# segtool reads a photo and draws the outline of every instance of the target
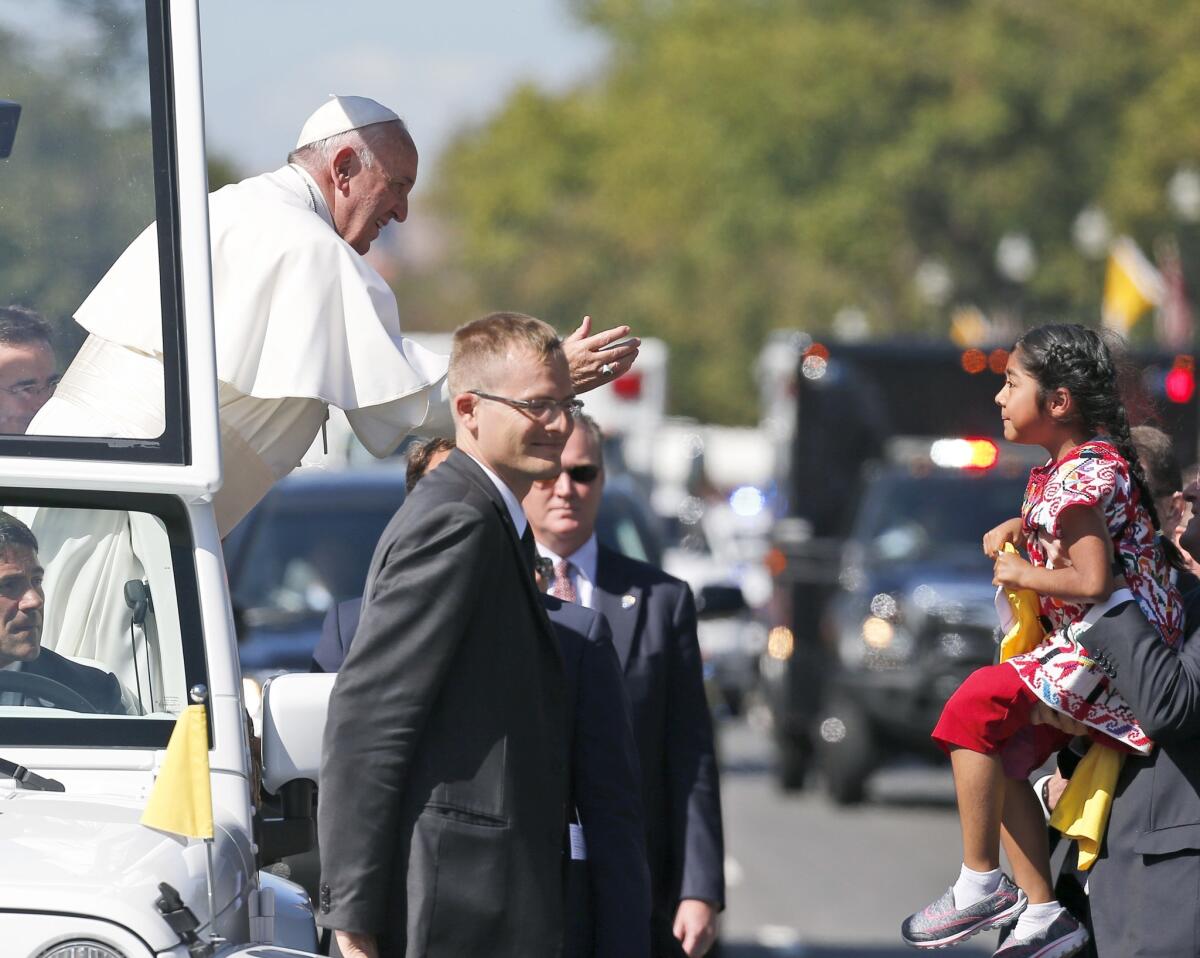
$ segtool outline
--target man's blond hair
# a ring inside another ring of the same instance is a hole
[[[496,373],[512,352],[525,352],[547,363],[557,356],[564,356],[562,342],[555,330],[545,322],[525,314],[510,312],[495,312],[458,328],[454,333],[448,371],[448,384],[452,397],[474,389],[486,390],[492,387]]]

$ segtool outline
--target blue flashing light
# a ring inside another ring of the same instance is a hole
[[[753,486],[745,485],[737,488],[730,494],[729,501],[730,506],[735,514],[744,518],[749,518],[759,515],[765,507],[766,499],[762,491]]]

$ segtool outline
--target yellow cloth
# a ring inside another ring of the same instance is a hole
[[[179,717],[168,744],[163,762],[140,821],[145,826],[189,837],[211,839],[214,835],[211,790],[209,771],[206,711],[204,705],[190,705]]]
[[[1005,593],[1015,621],[1001,642],[1000,651],[1000,661],[1002,662],[1016,655],[1031,651],[1044,640],[1045,632],[1039,617],[1040,610],[1038,594],[1028,589],[1006,589]],[[1011,543],[1006,542],[1003,547],[1003,551],[1013,553],[1017,551]]]
[[[1094,742],[1076,768],[1066,789],[1052,812],[1050,824],[1068,838],[1076,840],[1078,848],[1078,868],[1088,871],[1096,859],[1109,816],[1117,779],[1126,754]]]

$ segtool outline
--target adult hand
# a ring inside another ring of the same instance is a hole
[[[1059,800],[1069,784],[1069,780],[1062,776],[1061,772],[1056,769],[1051,776],[1046,785],[1045,790],[1046,803],[1049,810],[1053,811]]]
[[[1025,575],[1033,565],[1017,553],[1001,552],[994,558],[994,571],[993,584],[1011,589],[1018,589],[1025,586]]]
[[[1002,523],[990,530],[984,535],[982,544],[984,553],[990,558],[994,558],[1002,550],[1005,543],[1010,542],[1016,547],[1021,546],[1022,532],[1022,526],[1020,517],[1015,517]]]
[[[379,954],[374,935],[336,930],[335,935],[337,944],[343,958],[378,958]]]
[[[1029,720],[1031,724],[1049,725],[1069,734],[1074,735],[1088,734],[1088,727],[1084,724],[1065,714],[1057,711],[1039,700],[1031,710]]]
[[[683,899],[678,906],[673,926],[673,936],[680,941],[684,952],[690,958],[702,958],[711,948],[717,936],[717,909],[707,901],[696,899]]]
[[[585,316],[578,328],[562,341],[569,365],[572,380],[576,393],[582,393],[614,380],[629,370],[637,356],[640,340],[632,339],[613,348],[605,348],[622,340],[630,331],[629,326],[619,326],[591,335],[591,316]]]

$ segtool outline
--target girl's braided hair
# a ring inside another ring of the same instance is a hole
[[[1085,429],[1097,433],[1103,431],[1127,463],[1141,500],[1156,531],[1161,529],[1153,497],[1131,436],[1124,400],[1120,386],[1121,370],[1105,340],[1095,331],[1078,324],[1048,324],[1029,331],[1016,343],[1022,365],[1039,383],[1039,403],[1043,402],[1047,393],[1060,388],[1068,390]],[[1174,567],[1183,568],[1183,560],[1174,543],[1166,536],[1159,536],[1167,558]]]

